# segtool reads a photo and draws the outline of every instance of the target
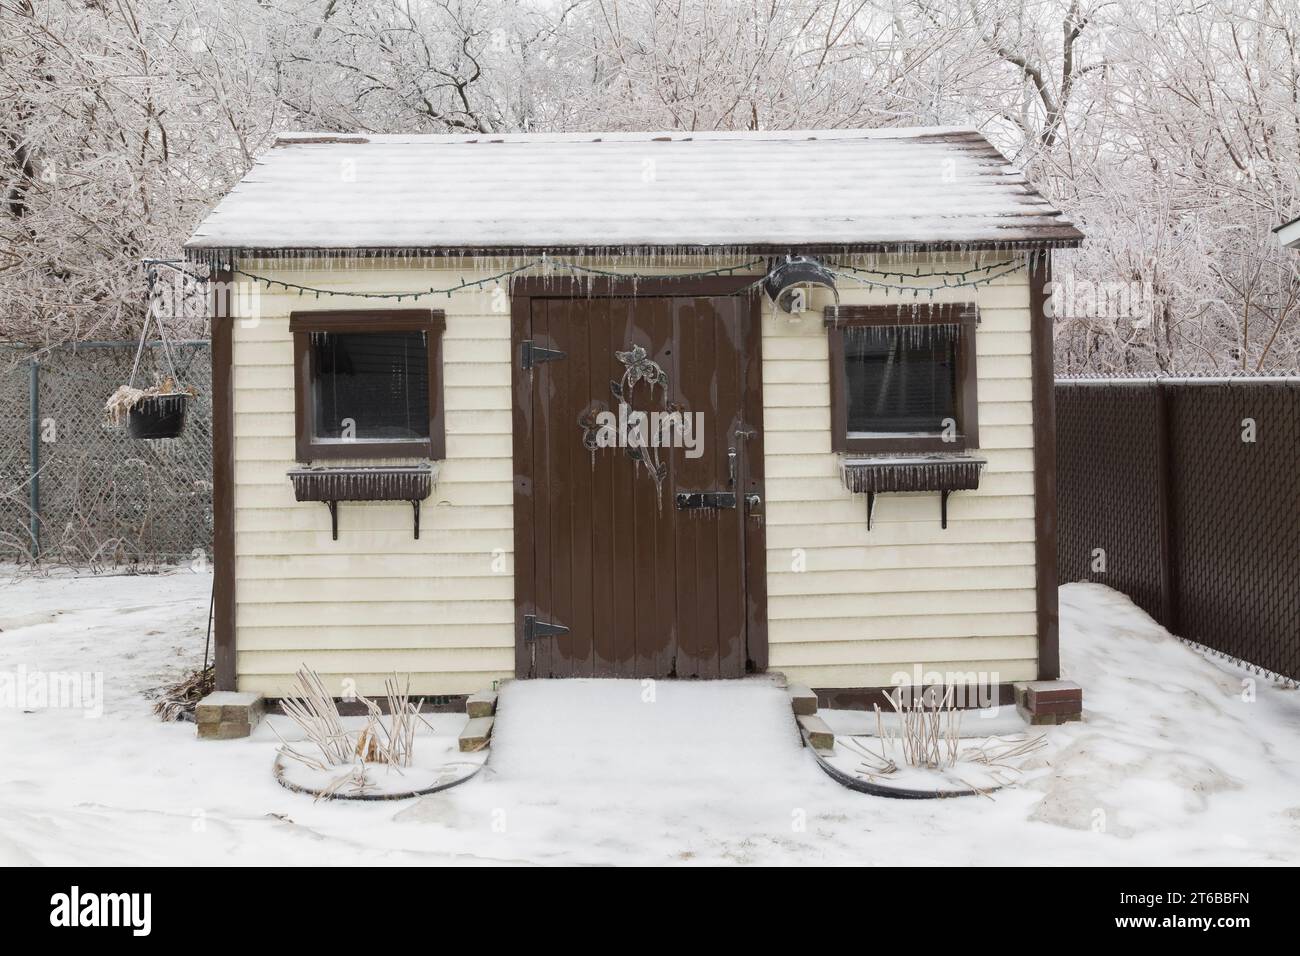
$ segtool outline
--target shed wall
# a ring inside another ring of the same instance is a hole
[[[341,503],[338,541],[331,540],[328,511],[321,503],[296,503],[286,473],[295,463],[291,311],[353,307],[411,308],[411,301],[337,299],[262,289],[253,297],[237,301],[234,331],[236,662],[239,689],[280,695],[297,667],[306,662],[341,687],[371,693],[394,671],[411,674],[414,693],[466,694],[512,674],[514,647],[510,347],[509,303],[500,291],[467,291],[418,303],[445,311],[444,359],[447,451],[434,492],[422,506],[420,540],[413,540],[408,503]],[[1028,285],[1023,271],[977,290],[982,318],[977,334],[981,452],[990,461],[979,490],[951,496],[947,531],[940,528],[938,495],[880,496],[871,531],[866,528],[864,499],[844,491],[830,446],[827,341],[818,308],[795,320],[766,311],[763,323],[770,665],[796,681],[820,687],[880,686],[900,670],[972,673],[1000,681],[1033,678],[1036,668],[1034,534]],[[240,268],[270,278],[340,291],[415,291],[496,273],[508,262],[481,272],[429,263],[346,263],[337,268],[292,269],[272,261],[240,263]],[[843,304],[897,303],[897,297],[845,287]],[[908,257],[901,269],[957,269],[957,261]],[[935,295],[956,300],[970,296],[950,290]]]

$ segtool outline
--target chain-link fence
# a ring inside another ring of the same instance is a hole
[[[1056,386],[1060,581],[1095,580],[1120,590],[1179,637],[1291,679],[1300,679],[1300,379],[1058,381]]]
[[[188,561],[210,553],[212,540],[211,363],[208,342],[173,343],[171,347],[179,382],[196,387],[199,396],[189,402],[184,430],[177,438],[147,441],[130,439],[125,428],[107,423],[103,406],[109,395],[130,378],[137,342],[92,342],[36,351],[10,347],[0,349],[0,546],[0,560],[87,566]],[[151,384],[169,371],[159,343],[148,343],[141,358],[136,385]]]

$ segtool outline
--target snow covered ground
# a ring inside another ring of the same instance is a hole
[[[1086,723],[1045,729],[1050,745],[1029,769],[1020,787],[984,799],[893,801],[852,794],[827,778],[797,742],[781,694],[768,682],[659,683],[650,702],[640,682],[527,682],[507,686],[489,768],[464,786],[422,799],[378,804],[318,803],[283,790],[270,777],[276,738],[265,726],[249,741],[197,741],[192,724],[157,722],[145,693],[197,664],[202,654],[211,576],[182,571],[159,576],[0,576],[0,682],[52,672],[89,672],[87,708],[0,701],[0,862],[11,864],[273,863],[277,864],[424,863],[851,863],[896,864],[1084,863],[1212,865],[1300,862],[1300,694],[1255,677],[1253,700],[1241,683],[1252,675],[1178,644],[1121,595],[1094,584],[1061,589],[1063,669],[1085,687]]]

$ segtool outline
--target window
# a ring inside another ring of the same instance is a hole
[[[294,341],[296,391],[295,408],[298,459],[442,458],[445,454],[441,381],[441,336],[444,326],[443,313],[429,310],[370,311],[293,313],[289,322]]]
[[[962,451],[978,447],[974,329],[978,314],[972,305],[942,304],[916,308],[885,306],[828,308],[825,316],[830,338],[832,449],[841,453]]]

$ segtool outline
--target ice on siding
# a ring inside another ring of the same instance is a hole
[[[976,131],[956,127],[881,130],[708,133],[441,135],[283,134],[199,227],[186,246],[190,256],[201,259],[227,249],[258,250],[271,257],[279,250],[308,249],[345,255],[348,249],[376,249],[389,256],[415,258],[428,249],[456,249],[486,259],[506,249],[616,250],[656,257],[668,248],[680,254],[748,245],[883,244],[905,249],[940,244],[950,248],[1009,247],[1018,243],[1075,243],[1081,235]]]

